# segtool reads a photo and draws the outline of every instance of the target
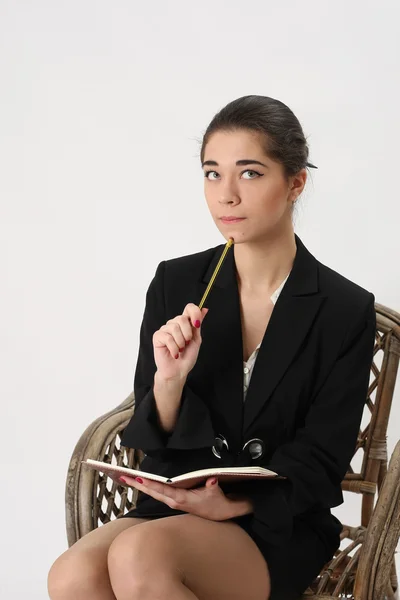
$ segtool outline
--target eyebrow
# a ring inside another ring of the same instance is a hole
[[[262,166],[268,168],[268,166],[261,162],[257,160],[253,159],[243,159],[236,161],[236,166],[239,166],[253,164],[257,164]],[[219,166],[217,162],[213,160],[208,160],[202,163],[202,167],[207,166],[205,165],[214,166]]]

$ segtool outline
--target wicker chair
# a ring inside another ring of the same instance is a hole
[[[376,340],[367,399],[355,452],[348,471],[342,483],[342,490],[362,494],[360,525],[356,526],[344,525],[341,536],[341,545],[330,562],[326,564],[319,575],[303,595],[303,600],[331,599],[344,597],[356,600],[389,600],[398,599],[398,585],[394,556],[400,533],[400,440],[396,445],[388,465],[386,434],[400,356],[400,314],[376,302],[377,325]],[[121,447],[120,442],[122,432],[134,411],[134,396],[133,391],[119,406],[97,419],[86,429],[76,446],[70,461],[66,485],[66,521],[68,545],[72,545],[86,533],[128,511],[136,502],[137,490],[121,486],[110,478],[90,469],[82,468],[81,460],[93,458],[137,469],[143,457],[142,451]],[[356,461],[359,465],[357,469],[352,465]]]

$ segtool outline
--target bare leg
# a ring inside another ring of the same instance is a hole
[[[148,521],[150,519],[141,519],[132,517],[114,520],[96,529],[84,536],[60,556],[53,564],[49,572],[47,584],[50,600],[116,600],[110,584],[107,565],[107,556],[109,548],[114,539],[123,531]]]
[[[270,582],[268,566],[258,547],[249,535],[235,523],[228,521],[217,522],[201,518],[193,515],[185,514],[160,519],[149,522],[136,529],[122,532],[111,544],[108,555],[108,568],[111,585],[117,600],[196,600],[268,600],[270,592]]]

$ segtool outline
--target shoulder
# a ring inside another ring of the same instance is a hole
[[[368,290],[356,282],[346,277],[342,274],[317,260],[319,271],[319,282],[321,291],[337,298],[345,297],[347,301],[358,303],[370,299],[372,292]]]
[[[319,285],[320,293],[325,296],[330,307],[337,317],[341,316],[346,321],[354,321],[366,319],[364,317],[375,319],[375,297],[373,293],[358,283],[346,277],[342,274],[317,260],[319,277]]]
[[[322,305],[321,316],[324,326],[334,328],[342,324],[345,329],[354,327],[358,328],[364,327],[367,322],[376,322],[375,301],[375,296],[370,290],[319,260],[304,244],[299,238],[298,249],[300,249],[300,273],[302,278],[310,281],[309,285],[305,284],[304,288],[324,299]]]

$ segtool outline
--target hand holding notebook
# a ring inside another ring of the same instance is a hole
[[[205,483],[208,478],[216,476],[220,482],[232,482],[251,479],[287,479],[265,468],[256,466],[242,467],[233,467],[211,468],[203,469],[185,473],[171,478],[165,477],[155,474],[103,462],[91,459],[87,459],[83,464],[92,469],[97,470],[108,475],[113,479],[118,481],[121,475],[126,475],[130,477],[139,477],[171,485],[173,487],[187,489],[193,488]]]

